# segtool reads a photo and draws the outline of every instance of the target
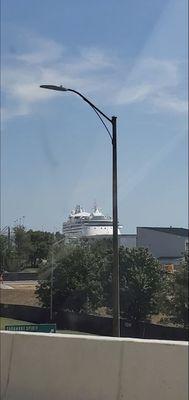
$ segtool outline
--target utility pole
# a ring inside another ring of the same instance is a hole
[[[54,269],[54,248],[52,245],[51,254],[51,278],[50,295],[50,320],[52,323],[53,319],[53,285]]]
[[[112,177],[112,186],[113,194],[112,192],[113,206],[113,279],[112,277],[113,283],[113,336],[118,337],[120,336],[120,303],[119,296],[120,298],[119,287],[119,257],[118,234],[118,216],[117,193],[117,119],[113,115],[112,120]]]

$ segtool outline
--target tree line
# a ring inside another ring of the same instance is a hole
[[[83,240],[73,243],[66,243],[62,234],[58,232],[54,235],[50,232],[27,230],[22,226],[16,226],[10,238],[0,234],[0,252],[1,270],[12,271],[23,271],[27,268],[37,268],[39,272],[39,282],[35,293],[44,307],[50,307],[51,288],[53,295],[53,308],[54,312],[62,309],[71,311],[91,313],[98,313],[104,310],[106,314],[112,315],[112,240]],[[120,276],[120,304],[121,316],[132,322],[147,321],[153,316],[161,313],[163,318],[173,323],[188,326],[188,254],[185,254],[178,269],[175,273],[168,273],[146,248],[135,248],[131,249],[120,247],[119,252]],[[53,257],[53,284],[52,281],[52,253]]]
[[[53,265],[53,285],[52,282],[52,259],[50,259],[48,265],[41,267],[41,278],[37,288],[36,293],[43,306],[48,307],[50,306],[51,287],[53,295],[53,311],[65,310],[89,313],[99,313],[101,309],[106,309],[106,314],[112,315],[112,245],[111,240],[99,240],[97,241],[81,241],[75,244],[61,244],[60,248],[56,250]],[[188,257],[186,254],[180,265],[178,272],[174,273],[168,273],[150,253],[147,249],[141,248],[135,248],[131,249],[120,247],[119,252],[120,278],[120,305],[121,317],[125,318],[132,323],[137,323],[140,321],[150,321],[152,316],[160,313],[166,322],[188,326]]]
[[[49,232],[29,230],[26,230],[24,226],[20,225],[15,227],[14,227],[10,236],[6,235],[0,235],[0,256],[1,270],[10,272],[23,270],[26,268],[38,268],[41,264],[43,260],[47,260],[50,249],[54,240],[57,240],[63,236],[58,232],[54,235],[53,233]]]

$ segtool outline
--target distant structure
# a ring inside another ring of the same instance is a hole
[[[62,231],[66,238],[77,238],[104,237],[109,237],[113,235],[113,223],[112,218],[104,215],[98,208],[95,203],[92,213],[87,212],[79,205],[76,206],[74,210],[72,210],[69,216],[67,221],[63,223],[63,227]],[[121,225],[118,229],[119,236],[120,234]]]
[[[168,227],[137,227],[136,244],[137,247],[143,247],[148,248],[152,255],[158,259],[163,264],[173,264],[174,266],[178,265],[183,257],[185,252],[188,251],[189,235],[189,230],[184,228]]]
[[[135,248],[136,246],[137,235],[135,234],[121,234],[119,237],[119,245],[124,247],[131,248]]]
[[[119,238],[119,243],[123,246],[129,248],[141,248],[139,247],[147,248],[152,255],[159,260],[162,265],[167,266],[167,270],[174,270],[180,263],[183,258],[185,252],[189,251],[189,230],[185,228],[167,227],[137,227],[137,234],[121,234]]]
[[[119,238],[119,245],[129,248],[141,248],[139,247],[147,248],[152,255],[159,260],[162,265],[167,266],[167,270],[174,270],[180,263],[184,256],[184,254],[189,248],[189,230],[185,228],[171,227],[137,227],[136,234],[129,234],[121,233],[122,226],[119,226],[118,230]],[[80,239],[84,238],[93,239],[111,238],[113,234],[113,223],[112,218],[104,215],[95,204],[92,213],[87,212],[79,205],[76,206],[74,210],[71,211],[67,221],[63,223],[63,233],[66,239]]]

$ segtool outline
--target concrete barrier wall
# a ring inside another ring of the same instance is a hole
[[[104,337],[51,334],[41,334],[1,332],[1,400],[53,400],[167,400],[188,400],[188,355],[186,342],[179,342],[131,339],[120,339]]]

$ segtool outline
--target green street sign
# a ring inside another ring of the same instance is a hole
[[[33,324],[33,325],[28,324],[26,325],[7,325],[5,326],[5,330],[10,331],[18,331],[35,332],[52,333],[56,333],[56,324]]]

